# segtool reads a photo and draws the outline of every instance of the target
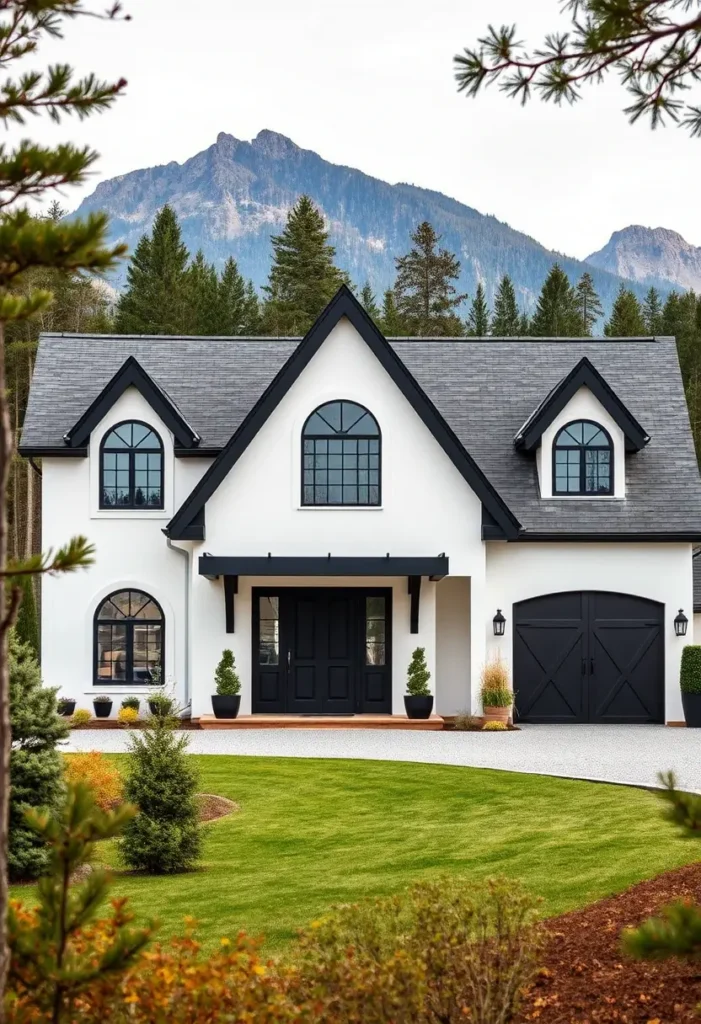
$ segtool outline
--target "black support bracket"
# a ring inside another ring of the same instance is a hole
[[[238,575],[224,575],[224,588],[225,606],[226,628],[226,633],[235,633],[235,628],[234,596],[238,591]]]
[[[421,576],[408,576],[408,592],[410,596],[410,632],[416,635],[419,631],[419,612],[420,602]]]

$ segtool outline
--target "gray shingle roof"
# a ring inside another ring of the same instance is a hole
[[[695,551],[692,559],[693,573],[693,602],[694,612],[701,612],[701,547]]]
[[[533,339],[496,340],[390,340],[392,346],[525,529],[531,533],[679,533],[701,535],[701,485],[673,338],[649,340]],[[131,354],[175,402],[185,418],[201,436],[201,449],[222,448],[298,343],[297,339],[148,338],[68,335],[42,335],[22,435],[22,448],[65,448],[63,436]],[[643,451],[626,455],[626,499],[543,500],[539,495],[534,455],[517,451],[512,441],[518,430],[544,398],[584,355],[588,358],[652,438]]]

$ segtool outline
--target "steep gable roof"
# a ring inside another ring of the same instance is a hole
[[[173,539],[201,539],[204,535],[203,513],[205,505],[334,328],[343,317],[347,318],[441,446],[503,532],[504,536],[514,538],[519,534],[520,524],[414,378],[348,288],[344,284],[284,364],[168,525],[165,532]]]
[[[200,438],[196,431],[191,427],[170,397],[143,368],[134,356],[129,356],[114,375],[75,423],[64,435],[64,441],[70,449],[83,449],[87,443],[92,431],[121,396],[131,386],[137,388],[175,437],[176,444],[188,449],[199,444]]]
[[[649,436],[588,358],[584,355],[566,376],[562,378],[521,426],[514,439],[515,446],[529,452],[536,447],[545,431],[582,386],[587,387],[622,430],[629,450],[639,451],[650,440]]]

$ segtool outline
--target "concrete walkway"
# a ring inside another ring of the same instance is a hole
[[[652,726],[523,726],[520,732],[500,733],[412,732],[372,730],[342,730],[268,729],[244,731],[194,731],[190,733],[190,751],[197,754],[371,759],[471,766],[655,787],[659,770],[674,770],[683,789],[701,792],[701,730]],[[72,732],[66,751],[98,750],[119,753],[127,748],[127,733],[116,730],[79,730]]]

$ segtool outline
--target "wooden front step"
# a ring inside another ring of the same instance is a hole
[[[257,714],[239,716],[235,719],[218,719],[211,715],[203,715],[197,721],[201,729],[255,729],[278,728],[329,729],[377,729],[423,731],[438,731],[444,728],[443,718],[434,714],[428,719],[410,719],[402,715],[358,715],[341,717]]]

